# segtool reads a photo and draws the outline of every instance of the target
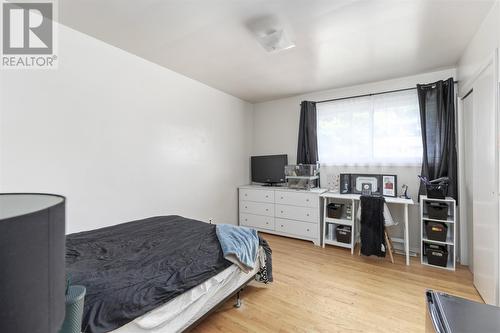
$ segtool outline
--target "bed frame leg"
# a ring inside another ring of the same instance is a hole
[[[240,292],[239,290],[236,295],[236,301],[234,305],[235,308],[239,308],[241,307],[241,303]]]

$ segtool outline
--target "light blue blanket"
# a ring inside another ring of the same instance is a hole
[[[257,253],[259,245],[259,238],[256,230],[244,227],[224,224],[216,225],[216,233],[222,249],[225,259],[237,265],[245,272],[253,270],[257,256]]]

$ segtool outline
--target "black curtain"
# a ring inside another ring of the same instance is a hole
[[[317,119],[316,106],[315,102],[307,101],[302,101],[301,104],[299,131],[297,155],[297,164],[316,164],[318,160],[317,127]]]
[[[431,84],[417,85],[418,98],[419,102],[423,145],[423,161],[421,174],[431,180],[446,176],[450,178],[450,182],[448,188],[448,195],[458,200],[457,173],[457,159],[455,125],[455,107],[454,80],[451,78],[445,81],[439,81]],[[419,191],[420,194],[426,194],[425,186],[421,183]]]

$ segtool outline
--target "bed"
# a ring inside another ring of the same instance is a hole
[[[240,290],[257,276],[262,276],[262,271],[268,269],[262,261],[263,248],[259,247],[259,256],[250,270],[244,271],[226,259],[217,235],[216,226],[202,222],[177,216],[160,216],[99,229],[68,235],[66,242],[67,251],[66,258],[68,276],[72,284],[85,286],[87,290],[82,327],[82,333],[103,333],[178,332],[191,329],[209,313]],[[261,239],[261,245],[268,247],[267,243]]]

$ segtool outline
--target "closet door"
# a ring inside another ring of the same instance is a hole
[[[486,303],[498,306],[498,251],[499,233],[498,226],[499,220],[498,187],[497,123],[496,104],[496,83],[495,62],[491,62],[482,72],[474,82],[473,89],[473,186],[473,262],[474,284]]]

